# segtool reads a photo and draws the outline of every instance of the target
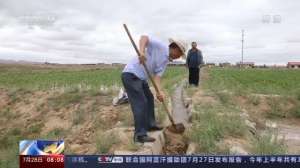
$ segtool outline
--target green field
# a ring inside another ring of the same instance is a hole
[[[54,88],[73,88],[79,86],[85,88],[98,89],[102,86],[106,87],[117,86],[121,86],[121,73],[122,69],[114,67],[109,68],[95,69],[84,69],[80,70],[72,69],[64,69],[60,68],[56,69],[43,68],[27,67],[9,67],[0,65],[0,88],[16,89],[37,90],[46,90]],[[166,86],[167,87],[175,82],[183,76],[184,68],[182,67],[168,67],[163,77],[163,81]]]
[[[187,133],[190,140],[198,145],[197,150],[198,153],[221,154],[231,154],[229,145],[223,145],[224,141],[233,143],[240,142],[244,142],[239,146],[251,154],[283,154],[291,152],[295,152],[294,147],[286,145],[284,141],[276,139],[278,132],[266,127],[266,121],[276,122],[292,127],[293,131],[299,130],[297,124],[292,124],[291,120],[298,124],[300,120],[300,70],[278,69],[249,69],[227,68],[202,68],[201,88],[198,94],[199,88],[192,87],[188,88],[188,94],[193,96],[194,113],[193,114],[193,124],[191,130]],[[247,122],[255,125],[255,129],[246,124],[245,118],[240,116],[246,116]],[[266,133],[260,135],[256,132],[264,132]]]
[[[206,88],[210,87],[209,88],[214,90],[218,90],[241,91],[262,94],[269,94],[292,95],[300,93],[300,70],[276,69],[251,69],[223,68],[213,68],[208,71],[209,75],[209,79],[206,84]]]

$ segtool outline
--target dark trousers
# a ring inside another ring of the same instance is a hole
[[[199,85],[199,74],[200,68],[189,68],[189,84],[193,84],[197,86]]]
[[[132,73],[124,72],[121,76],[122,81],[125,89],[127,93],[133,114],[134,118],[135,133],[134,137],[147,135],[147,130],[151,127],[155,126],[156,124],[155,120],[154,107],[154,99],[153,95],[150,90],[147,81],[142,80],[137,77],[133,74]]]

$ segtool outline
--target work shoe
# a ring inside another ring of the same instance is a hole
[[[163,127],[161,126],[156,125],[156,126],[151,127],[150,126],[149,131],[159,131],[163,129]]]
[[[155,138],[150,137],[146,135],[144,136],[138,136],[134,138],[134,142],[144,143],[145,142],[154,142],[155,140]]]

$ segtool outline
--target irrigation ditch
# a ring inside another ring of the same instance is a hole
[[[156,141],[152,143],[145,143],[141,146],[139,150],[134,152],[118,150],[114,151],[114,154],[131,154],[152,155],[165,154],[169,155],[180,154],[186,154],[189,147],[189,143],[188,139],[184,135],[184,133],[181,134],[172,132],[167,129],[163,129],[162,131],[149,132],[150,137],[155,137]],[[170,108],[171,114],[176,124],[177,123],[182,123],[188,129],[191,125],[191,109],[192,103],[191,98],[189,98],[185,92],[186,81],[182,81],[174,86],[174,91],[169,101],[168,107]],[[165,127],[171,124],[167,117],[163,124]]]

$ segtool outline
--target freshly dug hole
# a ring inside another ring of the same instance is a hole
[[[188,147],[188,143],[187,139],[182,135],[184,134],[177,134],[172,132],[167,129],[164,130],[164,135],[166,139],[166,142],[164,147],[163,148],[163,154],[169,155],[176,154],[185,154]]]

